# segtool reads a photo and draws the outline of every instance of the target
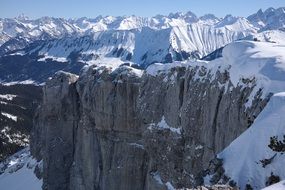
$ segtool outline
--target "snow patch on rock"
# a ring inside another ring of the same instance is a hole
[[[170,127],[167,123],[164,116],[163,116],[160,122],[156,123],[158,124],[153,123],[149,125],[148,129],[151,130],[155,128],[155,129],[162,130],[169,130],[174,133],[176,133],[180,135],[181,133],[181,128],[178,128]]]
[[[17,122],[18,117],[11,114],[5,112],[1,112],[2,115]]]

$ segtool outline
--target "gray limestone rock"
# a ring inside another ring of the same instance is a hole
[[[267,103],[268,99],[261,99],[262,90],[257,93],[251,107],[244,106],[254,86],[254,80],[244,80],[244,87],[234,87],[229,78],[227,71],[214,73],[203,67],[174,67],[168,72],[155,76],[145,73],[141,76],[137,75],[132,68],[126,66],[120,67],[114,71],[103,67],[90,66],[88,70],[83,71],[79,77],[63,72],[57,73],[53,79],[49,80],[44,88],[44,100],[35,118],[35,125],[32,136],[32,153],[39,160],[43,159],[44,166],[43,171],[44,187],[49,190],[110,190],[114,189],[131,190],[150,190],[176,188],[191,188],[203,184],[203,176],[211,160],[223,149],[249,127],[254,119]]]

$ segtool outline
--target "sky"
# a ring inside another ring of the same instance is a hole
[[[99,15],[108,16],[106,15],[116,16],[133,15],[149,17],[154,16],[158,14],[167,15],[172,12],[185,12],[190,11],[199,16],[201,16],[207,13],[212,13],[219,17],[222,17],[228,14],[231,14],[235,16],[243,16],[245,17],[256,12],[259,8],[265,9],[271,7],[277,8],[280,7],[285,7],[285,0],[0,0],[0,18],[14,18],[21,14],[23,14],[31,18],[38,18],[44,16],[49,16],[67,18],[74,18],[85,17],[94,18]]]

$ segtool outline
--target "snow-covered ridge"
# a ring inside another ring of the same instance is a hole
[[[269,42],[279,44],[285,44],[285,32],[281,30],[269,30],[267,31],[266,31],[251,35],[247,37],[246,38],[246,39],[251,40],[258,41]]]
[[[186,49],[197,50],[202,56],[213,51],[219,46],[220,47],[232,41],[246,36],[250,34],[256,33],[256,31],[261,30],[262,26],[256,26],[254,18],[252,22],[246,18],[228,15],[223,18],[218,18],[210,14],[199,17],[197,17],[194,13],[188,12],[186,13],[179,13],[169,14],[168,16],[158,15],[153,17],[123,16],[116,17],[110,16],[103,17],[99,16],[94,19],[86,18],[85,17],[77,19],[68,19],[48,17],[43,17],[35,20],[31,20],[25,17],[14,18],[0,19],[0,45],[4,44],[0,49],[0,53],[4,53],[10,50],[14,50],[18,48],[23,48],[28,44],[36,40],[44,40],[58,38],[62,38],[66,36],[81,36],[92,35],[99,32],[110,31],[120,31],[141,30],[146,27],[155,30],[173,29],[173,34],[171,39],[179,38],[180,42],[177,42],[177,48],[182,48],[179,46],[184,46],[185,49],[185,44],[190,44]],[[278,23],[267,29],[278,29],[283,27],[282,19],[278,20],[275,19]],[[283,17],[283,13],[279,13],[277,17]]]
[[[169,64],[153,64],[146,69],[146,73],[154,76],[163,73],[169,72],[171,68],[179,66],[188,67],[206,67],[213,77],[217,71],[228,71],[231,82],[234,86],[244,86],[243,79],[250,79],[255,82],[254,89],[251,95],[247,106],[250,106],[253,99],[257,92],[261,89],[263,93],[261,98],[264,98],[270,94],[285,91],[285,45],[281,45],[273,43],[248,41],[237,41],[226,46],[223,50],[223,57],[209,62],[201,61],[195,62],[191,61],[181,62],[177,62]]]
[[[285,49],[285,45],[278,45],[270,43],[262,42],[240,41],[228,45],[224,48],[223,53],[223,61],[231,65],[231,79],[235,86],[238,84],[240,78],[251,78],[255,77],[256,81],[264,81],[265,88],[270,88],[270,92],[279,92],[284,90],[284,86],[280,85],[280,81],[282,84],[285,80],[285,57],[284,53]]]
[[[99,16],[95,18],[88,18],[84,17],[76,19],[68,19],[48,17],[44,17],[33,20],[21,16],[17,18],[10,18],[0,19],[0,32],[9,36],[10,37],[14,37],[21,33],[25,36],[39,36],[45,34],[55,37],[63,36],[63,35],[76,33],[81,34],[88,34],[94,32],[109,30],[124,30],[139,29],[145,27],[149,27],[153,29],[162,29],[179,26],[183,26],[194,23],[198,23],[202,25],[209,25],[217,27],[225,26],[227,25],[228,29],[239,29],[242,27],[244,30],[251,29],[253,24],[256,28],[260,29],[265,26],[269,29],[270,28],[266,24],[270,25],[271,29],[276,29],[279,27],[283,27],[284,8],[273,9],[275,8],[270,8],[264,11],[260,10],[256,13],[248,17],[249,18],[236,17],[228,15],[223,18],[218,18],[210,13],[203,16],[199,17],[190,11],[186,13],[172,13],[168,15],[159,15],[152,17],[126,16],[120,16],[116,17],[112,16]]]
[[[32,20],[27,18],[1,19],[0,22],[0,32],[9,36],[10,37],[16,37],[18,34],[23,33],[27,36],[31,36],[35,37],[43,34],[47,34],[53,37],[58,37],[63,35],[76,33],[81,34],[89,34],[94,32],[110,30],[123,30],[140,29],[144,27],[149,27],[155,29],[163,29],[178,26],[185,25],[201,21],[206,24],[214,24],[222,20],[215,17],[214,16],[210,17],[206,15],[199,19],[194,13],[189,12],[187,13],[179,13],[171,14],[167,16],[159,15],[152,17],[126,16],[122,16],[116,17],[110,16],[102,17],[104,16],[99,16],[93,19],[84,17],[77,19],[67,19],[48,17],[43,17],[38,19]]]
[[[88,18],[84,17],[76,19],[68,19],[48,17],[43,17],[38,19],[32,20],[26,17],[10,18],[0,19],[0,33],[9,37],[15,37],[20,34],[27,37],[38,37],[42,35],[47,35],[53,37],[59,37],[64,35],[77,33],[78,34],[89,34],[94,32],[110,30],[124,30],[139,29],[145,27],[149,27],[153,29],[163,29],[173,27],[188,25],[194,23],[198,23],[201,25],[210,25],[216,27],[227,26],[228,29],[240,30],[241,28],[244,30],[256,28],[261,30],[264,26],[267,29],[277,29],[284,26],[284,8],[273,9],[272,7],[264,11],[260,10],[256,13],[248,17],[249,18],[236,17],[228,15],[223,18],[218,18],[211,14],[207,14],[200,17],[191,12],[183,13],[172,13],[168,15],[159,15],[152,17],[126,16],[120,16],[116,17],[112,16],[99,16],[95,18]],[[5,41],[5,38],[1,39]]]
[[[43,43],[39,43],[37,47],[33,46],[28,48],[31,53],[40,50],[39,55],[41,56],[40,61],[52,60],[65,63],[72,52],[83,54],[83,59],[95,59],[98,57],[119,57],[124,61],[128,60],[140,65],[146,66],[152,63],[157,62],[169,63],[169,62],[201,58],[218,49],[234,41],[250,36],[256,36],[258,31],[262,31],[262,26],[257,26],[252,16],[247,18],[228,15],[223,18],[218,18],[210,14],[198,17],[194,13],[189,12],[185,13],[174,13],[167,16],[159,15],[153,17],[123,16],[117,17],[107,16],[105,17],[99,16],[94,19],[85,18],[73,19],[67,19],[47,17],[32,20],[22,17],[11,19],[0,19],[0,56],[12,50],[22,49],[37,40],[43,40]],[[264,12],[272,11],[270,15],[276,12],[275,21],[280,23],[266,29],[282,29],[282,19],[284,15],[280,9],[269,9]],[[10,55],[22,55],[26,52],[18,51]]]
[[[170,63],[174,61],[179,61],[196,58],[200,58],[227,44],[239,39],[241,39],[252,33],[246,30],[230,30],[224,27],[216,28],[212,26],[202,26],[197,23],[192,23],[194,24],[157,30],[146,27],[141,29],[125,30],[115,30],[96,32],[87,36],[79,37],[78,36],[68,37],[46,41],[32,48],[27,48],[27,52],[19,51],[24,54],[36,53],[40,57],[38,61],[43,61],[50,59],[60,62],[67,62],[71,56],[75,53],[80,56],[80,61],[89,63],[88,62],[107,57],[117,57],[124,61],[130,61],[140,65],[146,66],[155,62]],[[11,55],[17,54],[14,51]]]
[[[125,63],[120,60],[121,59],[115,58],[106,58],[98,60],[94,61],[88,63],[91,65],[85,65],[81,71],[81,75],[83,76],[87,74],[88,72],[96,70],[97,72],[101,74],[103,72],[107,70],[108,73],[114,73],[112,74],[119,73],[124,73],[138,77],[142,77],[144,70],[138,69],[133,67],[133,63],[129,62],[130,63]],[[60,71],[56,73],[60,73],[62,71]]]

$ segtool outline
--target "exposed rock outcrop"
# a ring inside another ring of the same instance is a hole
[[[76,75],[60,72],[47,82],[44,88],[44,99],[35,119],[35,127],[32,137],[32,154],[39,160],[43,159],[43,171],[44,189],[52,190],[59,189],[83,190],[100,189],[104,190],[119,189],[150,189],[190,188],[202,184],[204,171],[208,166],[211,159],[250,126],[254,119],[265,106],[267,99],[261,99],[262,91],[258,91],[250,107],[245,106],[254,87],[255,81],[244,79],[244,86],[236,86],[232,85],[227,71],[221,69],[216,71],[198,66],[187,67],[183,66],[171,68],[168,72],[164,72],[153,75],[145,72],[141,77],[141,71],[125,66],[119,68],[113,71],[107,68],[92,66],[87,70],[83,71],[78,79]]]

